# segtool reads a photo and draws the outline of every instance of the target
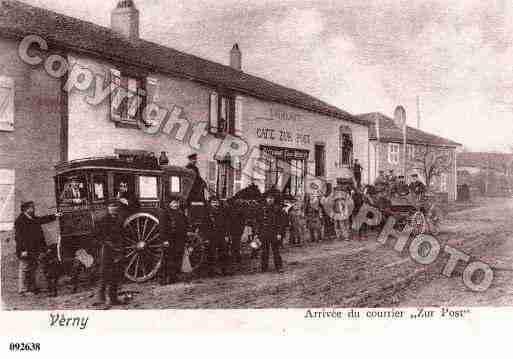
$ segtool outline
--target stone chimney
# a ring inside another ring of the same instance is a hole
[[[115,9],[111,12],[111,26],[112,30],[130,40],[135,40],[139,39],[139,12],[136,8],[133,0],[120,0],[117,5]]]
[[[237,43],[233,45],[233,47],[230,52],[230,66],[235,69],[241,71],[242,69],[242,54]]]

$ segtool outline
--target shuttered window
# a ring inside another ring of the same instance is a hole
[[[15,214],[15,171],[8,169],[0,169],[0,231],[9,231],[13,229]]]
[[[111,120],[120,123],[137,126],[137,122],[141,119],[142,112],[147,102],[146,79],[127,75],[116,69],[110,69],[111,83],[111,94],[110,98],[111,110]]]
[[[241,137],[243,132],[243,98],[239,96],[237,96],[235,100],[235,129],[234,134],[237,136]]]
[[[14,117],[15,112],[14,105],[14,78],[0,76],[0,131],[14,131]]]

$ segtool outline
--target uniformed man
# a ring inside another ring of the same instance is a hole
[[[421,197],[425,194],[426,190],[426,186],[422,183],[418,177],[418,174],[415,173],[411,175],[412,180],[409,186],[410,192],[411,193],[418,197],[418,198]]]
[[[160,274],[159,282],[162,286],[176,283],[181,269],[185,249],[185,245],[187,237],[188,221],[186,216],[180,199],[175,197],[171,197],[168,206],[163,212],[161,219],[160,236],[161,240],[166,244],[164,254],[162,270]]]
[[[62,214],[58,213],[57,214],[39,217],[35,213],[35,206],[34,202],[31,201],[22,203],[21,208],[21,213],[17,218],[15,222],[15,231],[16,253],[19,260],[18,281],[18,287],[19,294],[24,296],[29,293],[35,294],[39,293],[36,283],[36,273],[40,255],[46,251],[46,244],[42,228],[42,225],[55,221]]]
[[[210,200],[208,214],[208,230],[207,232],[209,237],[208,260],[208,275],[213,276],[218,274],[218,268],[223,275],[227,275],[230,274],[231,262],[229,254],[229,243],[228,220],[230,220],[224,210],[224,207],[218,197],[214,196]]]
[[[107,305],[106,310],[111,306],[123,304],[118,300],[118,289],[122,274],[121,261],[123,254],[120,250],[124,233],[124,229],[123,222],[127,215],[128,209],[128,201],[122,198],[108,205],[108,213],[104,220],[98,225],[97,237],[100,242],[100,278],[96,301],[93,305],[96,306]]]
[[[204,190],[206,187],[206,183],[202,178],[198,169],[197,164],[198,157],[196,153],[195,153],[188,156],[189,163],[186,166],[186,168],[195,171],[196,176],[188,197],[189,202],[205,202],[205,197]]]
[[[273,188],[264,194],[265,203],[258,219],[258,234],[262,242],[262,247],[261,268],[262,272],[266,272],[268,269],[270,250],[272,249],[275,268],[279,273],[283,272],[283,265],[281,256],[279,251],[281,238],[284,228],[284,214],[280,206],[281,194],[276,188]]]

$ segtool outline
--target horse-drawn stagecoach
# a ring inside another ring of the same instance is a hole
[[[163,252],[168,240],[160,239],[159,220],[164,206],[173,198],[186,200],[195,178],[195,172],[184,168],[173,166],[160,166],[155,162],[142,158],[132,158],[120,159],[116,157],[104,157],[79,160],[61,163],[56,166],[55,183],[58,209],[64,214],[60,219],[60,235],[58,243],[59,257],[72,257],[80,253],[87,256],[94,267],[97,263],[99,246],[95,236],[99,222],[107,215],[107,205],[121,197],[127,198],[130,211],[124,222],[125,233],[123,246],[125,277],[132,281],[141,282],[154,278],[162,264]],[[202,239],[198,229],[190,235],[190,257],[192,266],[197,266],[203,259]],[[202,218],[192,218],[191,222],[198,228]]]

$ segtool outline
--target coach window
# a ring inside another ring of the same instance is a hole
[[[158,184],[157,177],[151,176],[139,176],[139,195],[140,199],[154,200],[158,198]]]
[[[92,187],[93,201],[96,202],[102,202],[106,200],[107,196],[107,176],[104,174],[93,174],[92,177],[92,183],[93,189]]]
[[[176,176],[171,176],[170,179],[170,190],[171,194],[177,194],[181,192],[181,186],[180,177]]]
[[[115,198],[125,198],[129,200],[135,198],[135,180],[134,175],[128,174],[121,174],[117,173],[119,174],[114,174],[114,194]]]
[[[72,175],[64,178],[61,183],[60,194],[59,196],[61,203],[81,204],[86,202],[87,198],[87,187],[86,176],[82,175]]]

